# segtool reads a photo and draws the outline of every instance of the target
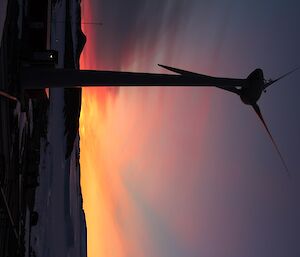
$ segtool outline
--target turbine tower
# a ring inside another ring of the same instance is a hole
[[[129,72],[107,71],[86,70],[66,69],[45,68],[36,66],[38,67],[22,67],[20,74],[20,85],[23,90],[33,89],[54,88],[74,88],[90,86],[212,86],[228,88],[240,87],[245,83],[245,79],[233,79],[212,77],[195,73],[195,75],[169,74],[147,73]]]

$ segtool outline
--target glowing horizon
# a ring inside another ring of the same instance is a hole
[[[88,230],[88,256],[125,256],[224,256],[273,256],[279,254],[293,253],[300,247],[295,237],[299,230],[298,188],[291,186],[282,175],[281,164],[257,118],[236,96],[218,89],[206,88],[104,88],[83,88],[82,107],[80,120],[81,174],[81,183]],[[262,9],[246,1],[237,2],[225,1],[210,2],[173,0],[167,1],[99,1],[83,0],[83,20],[104,22],[102,28],[82,25],[88,39],[81,60],[81,68],[91,69],[156,72],[166,72],[157,67],[157,63],[178,67],[205,74],[229,77],[246,77],[258,64],[268,68],[269,73],[276,74],[280,64],[283,70],[293,62],[297,48],[295,40],[290,40],[288,50],[284,48],[286,39],[293,39],[298,32],[295,20],[299,16],[292,5],[281,3],[266,14],[269,4],[261,1]],[[276,133],[276,128],[285,132],[285,121],[280,123],[278,102],[282,99],[278,97],[271,109],[264,108],[267,119],[278,118],[276,126],[271,127],[281,146],[286,138],[284,134]],[[291,141],[285,145],[286,150],[298,134],[297,127],[291,127]],[[289,151],[296,168],[298,167],[296,153]],[[272,97],[262,98],[262,105],[272,101]],[[279,54],[283,62],[278,63]]]
[[[153,256],[159,254],[153,244],[153,236],[147,220],[137,205],[135,197],[130,190],[128,183],[144,184],[144,189],[140,188],[138,194],[144,195],[146,204],[150,204],[155,215],[165,215],[159,211],[159,203],[156,199],[160,193],[164,199],[163,191],[172,184],[172,175],[166,171],[171,170],[176,156],[181,155],[181,151],[172,150],[171,138],[168,138],[169,123],[174,119],[176,125],[176,110],[180,103],[184,104],[184,100],[187,96],[192,102],[192,106],[202,110],[195,119],[187,119],[198,129],[197,138],[201,141],[200,131],[203,126],[200,120],[206,116],[208,103],[204,95],[199,96],[199,91],[195,90],[198,99],[187,95],[185,90],[178,88],[174,90],[157,88],[151,89],[146,88],[140,89],[135,88],[119,89],[102,87],[104,88],[83,88],[81,116],[80,115],[81,181],[84,208],[86,215],[88,234],[88,256],[145,256],[145,250],[153,252]],[[81,60],[81,69],[100,69],[105,67],[105,63],[93,62],[89,56],[96,56],[93,40],[93,32],[91,28],[83,24],[83,29],[88,38]],[[130,53],[123,54],[120,64],[123,70],[150,69],[149,64],[145,61],[149,58],[137,48],[133,48]],[[141,170],[155,169],[158,171],[148,178],[155,182],[160,176],[167,177],[170,182],[161,181],[155,189],[147,187],[147,173],[132,178],[132,182],[128,180],[130,165],[138,165]],[[169,224],[166,233],[184,230],[185,225],[181,223],[179,216]],[[170,148],[170,153],[160,161],[160,156],[152,155],[157,151],[166,147]],[[83,11],[83,20],[85,13],[90,13],[89,2],[85,2],[85,7]],[[181,143],[187,144],[191,139],[181,135]],[[162,136],[161,143],[152,146],[152,141]],[[199,97],[203,100],[199,106],[198,102]],[[170,55],[170,51],[166,51],[166,56]],[[199,150],[194,149],[194,156]],[[154,54],[154,48],[150,53]],[[165,144],[162,140],[168,140]],[[163,220],[168,218],[162,216]]]

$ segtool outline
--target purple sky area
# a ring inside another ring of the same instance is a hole
[[[151,244],[140,242],[138,237],[131,234],[131,239],[140,245],[145,256],[262,257],[300,256],[300,120],[299,83],[300,71],[272,86],[261,98],[259,104],[266,121],[285,159],[291,173],[289,178],[267,134],[253,111],[236,96],[216,88],[206,88],[175,90],[170,89],[164,90],[166,104],[172,103],[173,111],[161,111],[170,115],[160,129],[161,135],[170,135],[162,145],[166,151],[153,159],[157,162],[161,159],[172,160],[167,156],[172,147],[178,149],[178,155],[171,170],[161,170],[167,175],[159,177],[163,182],[156,183],[153,174],[158,175],[154,170],[143,170],[143,179],[137,176],[138,160],[132,160],[131,166],[127,166],[122,174],[125,186],[140,213]],[[103,26],[93,27],[92,38],[95,55],[91,57],[90,68],[117,70],[164,72],[156,64],[160,63],[210,75],[245,78],[256,68],[263,68],[266,78],[275,78],[300,65],[300,2],[295,0],[280,1],[238,0],[227,1],[163,0],[90,0],[93,14],[84,20],[103,21]],[[133,101],[130,92],[135,96],[151,95],[141,108],[151,108],[151,100],[155,108],[157,91],[140,93],[120,88],[118,95],[124,100]],[[156,202],[144,190],[142,183],[161,193]],[[148,135],[155,141],[158,134]],[[196,122],[198,113],[200,125]]]

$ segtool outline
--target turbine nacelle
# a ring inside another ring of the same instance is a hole
[[[245,82],[245,83],[240,90],[239,94],[241,99],[244,104],[250,105],[254,105],[259,99],[264,89],[264,84],[265,86],[264,80],[265,82],[264,77],[262,69],[255,69],[247,78]]]
[[[286,73],[278,78],[274,80],[270,79],[271,80],[265,80],[264,77],[262,69],[255,69],[247,78],[239,90],[236,92],[240,97],[243,103],[249,105],[255,105],[259,99],[263,91],[265,92],[267,87],[271,86],[271,85],[299,69],[300,68],[296,68],[296,69],[290,71]]]

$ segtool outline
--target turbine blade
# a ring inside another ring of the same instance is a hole
[[[275,141],[270,132],[266,123],[265,122],[260,110],[259,106],[256,104],[252,105],[252,106],[255,112],[261,121],[269,136],[279,156],[285,168],[288,175],[289,177],[290,175],[290,174],[287,166],[281,153],[280,152],[278,147]]]
[[[264,88],[262,89],[265,89],[274,83],[289,75],[299,69],[300,67],[298,67],[288,72],[274,80],[271,80],[267,82],[264,84]]]
[[[192,77],[198,80],[201,85],[206,86],[214,86],[223,89],[227,90],[227,87],[231,89],[227,91],[233,92],[239,94],[239,90],[236,89],[236,87],[241,87],[245,86],[246,79],[227,78],[219,77],[215,77],[202,74],[189,71],[180,69],[177,68],[159,64],[157,65],[159,66],[170,71],[178,74],[181,75],[186,78]]]
[[[232,88],[219,86],[216,86],[216,87],[224,90],[230,92],[237,94],[239,97],[241,93],[241,90],[237,88],[233,87]]]
[[[198,73],[192,72],[185,70],[180,69],[173,67],[168,66],[160,64],[157,65],[172,72],[177,73],[181,75],[199,75]]]

